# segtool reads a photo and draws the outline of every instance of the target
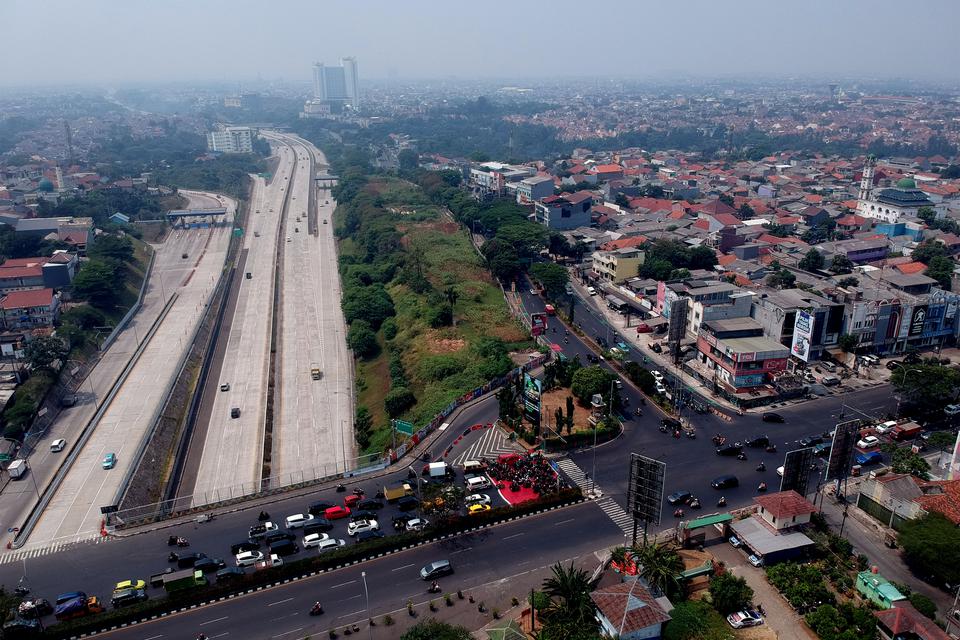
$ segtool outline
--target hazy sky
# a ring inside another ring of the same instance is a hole
[[[362,78],[510,77],[715,75],[798,74],[832,77],[866,76],[953,79],[960,77],[960,51],[954,33],[960,17],[960,0],[630,0],[599,2],[558,0],[473,2],[410,0],[345,1],[303,0],[0,0],[3,49],[0,58],[0,85],[127,82],[283,80],[309,82],[311,62],[357,56]]]

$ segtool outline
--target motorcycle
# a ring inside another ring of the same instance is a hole
[[[634,411],[634,415],[638,417],[642,416],[642,410],[638,406]]]
[[[30,588],[22,586],[17,586],[14,590],[14,594],[22,597],[28,595],[30,592]]]
[[[742,452],[737,455],[737,460],[742,461],[748,460],[747,459],[747,457],[745,453]]]
[[[761,482],[758,486],[757,491],[759,492],[763,492],[767,490],[767,485],[765,482]]]
[[[187,547],[189,546],[189,542],[184,538],[180,536],[169,536],[168,541],[168,546]]]
[[[258,521],[263,522],[264,522],[268,521],[270,516],[269,515],[266,511],[261,511],[258,516]]]
[[[683,517],[684,513],[683,510],[678,508],[679,509],[676,509],[674,513],[674,517],[679,518]]]
[[[726,506],[726,501],[724,497],[722,497],[718,500],[717,505],[717,507],[722,507]]]
[[[642,396],[641,395],[640,400],[641,405],[646,406],[646,401],[644,397]]]
[[[680,430],[675,430],[673,433],[673,437],[677,439],[679,439],[681,436]]]
[[[359,497],[363,497],[365,494],[365,490],[361,488],[357,488],[353,490],[353,494]]]
[[[775,453],[777,450],[776,445],[770,444],[772,445],[767,446],[766,448],[766,452],[771,453]]]
[[[412,470],[414,469],[408,469],[407,478],[410,479],[415,479],[416,477],[416,473]]]
[[[687,438],[691,439],[695,439],[696,437],[696,433],[694,430],[690,430],[686,432],[686,434]]]
[[[384,492],[382,490],[378,490],[375,495],[375,498],[381,500],[385,498]]]
[[[336,487],[336,492],[344,492],[347,490],[346,489],[345,485],[341,484],[338,484]]]
[[[433,582],[429,588],[428,589],[428,593],[438,593],[442,590],[437,582]]]
[[[324,612],[323,608],[320,602],[316,602],[310,610],[309,613],[310,616],[314,616],[323,614]]]
[[[701,507],[701,503],[699,499],[695,497],[693,498],[692,498],[689,504],[689,507],[695,509],[700,509]]]
[[[179,558],[178,554],[174,552],[170,552],[168,556],[168,562],[173,563],[173,562],[177,562]]]
[[[764,472],[765,470],[765,465],[762,461],[756,468],[756,471],[760,472]]]
[[[667,433],[668,431],[667,427],[663,425],[662,424],[659,428],[659,431],[662,433]]]

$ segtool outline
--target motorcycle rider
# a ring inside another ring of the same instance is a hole
[[[726,501],[724,496],[721,496],[718,501],[717,504],[718,507],[722,507],[726,505]]]

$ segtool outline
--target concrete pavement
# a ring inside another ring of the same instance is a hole
[[[137,449],[151,427],[169,381],[176,375],[183,355],[189,347],[192,334],[204,312],[217,277],[222,269],[230,234],[233,203],[227,202],[229,212],[223,226],[206,229],[174,230],[166,242],[158,250],[158,261],[169,266],[158,279],[152,279],[148,292],[168,297],[176,292],[179,296],[104,415],[38,522],[27,544],[31,546],[89,538],[98,534],[100,525],[99,507],[113,503],[123,477],[133,463]],[[113,470],[103,470],[100,463],[106,453],[117,453],[117,465]],[[145,328],[135,323],[131,331]]]

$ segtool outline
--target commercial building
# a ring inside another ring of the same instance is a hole
[[[78,260],[76,255],[63,251],[56,251],[52,257],[39,257],[8,259],[0,265],[0,292],[49,288],[58,288],[68,286],[72,282],[78,267]]]
[[[554,182],[552,177],[548,176],[532,176],[534,177],[525,178],[516,184],[516,203],[523,205],[532,205],[542,199],[553,195],[554,189]]]
[[[532,167],[517,165],[512,165],[496,162],[489,162],[469,168],[468,183],[475,197],[481,200],[502,197],[510,189],[515,190],[519,188],[519,184],[522,180],[536,176],[536,170]]]
[[[54,218],[24,218],[16,220],[14,229],[17,235],[33,236],[62,242],[71,245],[82,255],[93,238],[93,219],[88,217],[76,218],[67,216]]]
[[[816,507],[793,490],[756,497],[754,501],[758,507],[758,511],[749,517],[731,522],[730,527],[747,549],[755,555],[767,566],[780,562],[800,558],[816,545],[814,541],[801,532],[809,521],[810,514],[816,512]]]
[[[836,346],[842,333],[845,308],[843,304],[802,289],[792,289],[780,290],[765,288],[752,298],[752,307],[750,315],[762,325],[765,336],[791,348],[791,355],[804,362],[822,359],[826,349]]]
[[[568,230],[591,225],[592,207],[592,193],[584,191],[572,193],[567,193],[556,196],[550,196],[536,202],[534,216],[535,221],[553,230]]]
[[[758,395],[757,388],[771,384],[773,376],[785,370],[789,351],[784,345],[763,336],[763,327],[750,317],[727,320],[718,320],[702,323],[697,341],[700,363],[712,372],[714,388],[732,398],[739,394]]]
[[[340,106],[350,106],[355,110],[359,108],[360,103],[358,70],[356,58],[351,57],[341,58],[339,66],[328,66],[320,62],[315,63],[313,67],[313,91],[315,99],[328,103],[336,103]]]
[[[619,284],[637,276],[639,267],[643,264],[645,257],[645,252],[637,248],[623,248],[610,251],[593,252],[592,268],[594,277],[600,280]]]
[[[253,153],[253,141],[256,134],[255,130],[249,127],[229,126],[218,124],[215,130],[207,133],[207,145],[209,151],[224,153]]]

